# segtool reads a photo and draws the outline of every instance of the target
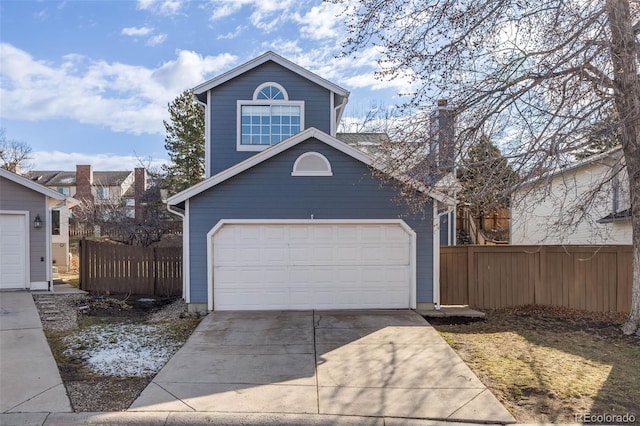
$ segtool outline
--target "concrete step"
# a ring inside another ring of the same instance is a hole
[[[45,315],[44,320],[50,322],[62,320],[64,318],[61,316],[46,316]]]

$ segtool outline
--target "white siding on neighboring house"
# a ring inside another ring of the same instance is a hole
[[[55,207],[54,210],[59,211],[59,230],[57,234],[54,230],[52,234],[52,258],[53,266],[57,266],[60,272],[67,272],[69,268],[69,218],[72,210],[66,206],[62,206],[60,207]]]
[[[630,207],[629,189],[626,169],[619,170],[624,161],[621,150],[617,149],[605,154],[596,156],[554,175],[545,177],[526,185],[513,195],[511,205],[511,219],[510,240],[511,244],[631,244],[632,231],[630,219],[603,223],[598,223],[606,216],[624,211]],[[593,198],[588,197],[593,193]]]

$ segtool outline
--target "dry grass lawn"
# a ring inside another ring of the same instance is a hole
[[[485,321],[454,321],[445,319],[429,320],[470,367],[519,422],[539,422],[558,423],[575,422],[580,414],[603,415],[632,415],[640,423],[640,338],[623,336],[620,330],[624,315],[598,314],[554,308],[526,307],[517,309],[488,311]]]

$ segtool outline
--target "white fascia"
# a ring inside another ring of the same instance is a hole
[[[206,103],[200,101],[198,97],[194,93],[192,96],[193,100],[199,104],[204,108],[205,120],[205,178],[210,177],[210,164],[211,152],[210,125],[210,116],[211,94],[210,89],[207,93],[207,99]]]
[[[49,197],[45,197],[45,202],[44,206],[45,210],[45,218],[43,219],[45,223],[45,244],[46,248],[45,253],[45,257],[46,271],[45,280],[48,284],[48,290],[52,290],[53,286],[52,279],[52,225],[52,218],[50,206],[50,202]]]

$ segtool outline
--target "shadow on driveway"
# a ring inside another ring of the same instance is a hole
[[[514,419],[438,334],[422,317],[413,311],[399,310],[395,311],[239,311],[213,312],[204,319],[183,347],[165,366],[131,406],[129,411],[178,411],[256,413],[301,413],[436,419],[437,420],[512,423]]]

